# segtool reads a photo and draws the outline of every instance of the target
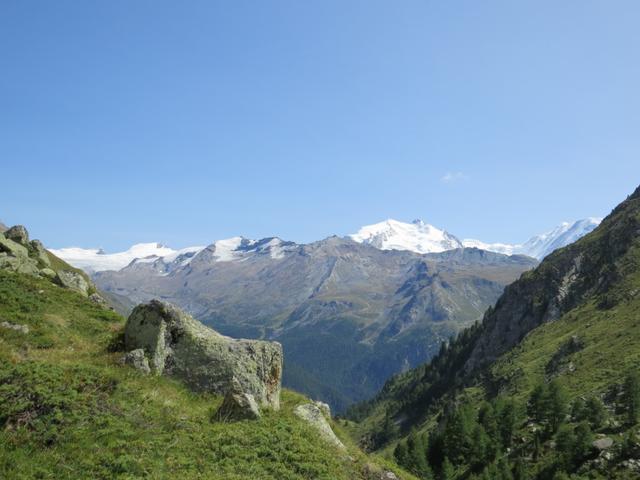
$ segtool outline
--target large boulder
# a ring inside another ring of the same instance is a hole
[[[128,318],[125,328],[125,346],[127,350],[143,349],[153,373],[170,375],[182,380],[194,390],[211,392],[224,395],[232,390],[235,377],[243,392],[252,395],[258,404],[279,409],[283,355],[280,343],[255,340],[237,340],[222,335],[200,323],[173,305],[155,300],[148,303],[137,306]]]
[[[4,231],[4,236],[8,239],[25,246],[27,246],[29,242],[29,237],[27,229],[21,225],[16,225]]]
[[[7,269],[22,273],[33,275],[37,275],[39,271],[38,270],[37,262],[29,257],[29,253],[27,248],[21,244],[5,236],[4,234],[0,233],[0,269]]]
[[[328,442],[339,448],[344,450],[346,448],[342,442],[338,438],[333,431],[326,418],[322,410],[315,403],[299,404],[294,410],[294,414],[308,423],[317,430],[320,436]]]

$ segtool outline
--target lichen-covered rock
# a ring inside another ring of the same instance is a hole
[[[4,236],[8,239],[20,244],[24,246],[27,246],[29,242],[29,236],[27,230],[24,226],[20,225],[15,225],[4,232]]]
[[[143,348],[153,373],[170,375],[182,380],[194,390],[225,394],[232,389],[235,376],[243,392],[253,395],[258,404],[278,409],[280,396],[283,354],[281,345],[276,342],[252,340],[237,340],[224,336],[205,326],[174,306],[154,299],[150,303],[137,306],[128,318],[125,328],[125,346],[128,350]]]
[[[150,374],[151,371],[148,360],[143,349],[135,349],[125,354],[121,360],[123,364],[131,366],[145,374]]]
[[[50,268],[44,268],[39,271],[40,275],[48,278],[52,280],[56,278],[56,272]]]
[[[330,443],[341,449],[345,449],[346,448],[343,443],[339,440],[331,428],[321,409],[313,403],[298,405],[294,410],[294,414],[300,418],[306,421],[317,430],[321,437]]]
[[[398,477],[393,472],[383,469],[375,464],[367,463],[364,468],[364,475],[367,480],[398,480]]]
[[[82,275],[76,272],[65,270],[61,270],[57,272],[57,279],[60,284],[64,287],[82,294],[85,296],[88,296],[89,284]]]
[[[314,405],[319,408],[326,418],[330,419],[331,417],[331,411],[330,407],[327,403],[320,401],[313,401]]]
[[[0,269],[7,269],[22,273],[33,275],[37,275],[38,271],[37,262],[29,257],[27,248],[20,244],[0,233]]]
[[[222,403],[216,412],[215,419],[223,422],[245,420],[258,420],[261,416],[260,411],[254,397],[250,394],[243,391],[239,382],[234,378],[231,383],[231,388],[226,394]]]
[[[38,240],[32,240],[29,245],[30,245],[31,256],[35,259],[42,268],[51,268],[51,263],[49,257],[43,244]]]

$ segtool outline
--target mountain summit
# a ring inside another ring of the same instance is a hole
[[[365,243],[383,250],[406,250],[422,254],[429,253],[436,253],[464,247],[462,242],[456,237],[421,220],[415,220],[410,223],[406,223],[391,219],[379,223],[362,227],[357,233],[350,235],[351,239],[359,243]]]
[[[548,232],[534,236],[522,244],[488,243],[479,240],[469,239],[460,240],[455,236],[445,231],[419,220],[407,223],[391,219],[371,225],[362,227],[358,232],[349,236],[356,242],[369,244],[383,250],[406,250],[422,254],[429,253],[436,253],[463,247],[480,249],[508,255],[524,255],[541,260],[553,251],[572,243],[593,230],[601,223],[601,218],[590,217],[570,223],[564,222]]]

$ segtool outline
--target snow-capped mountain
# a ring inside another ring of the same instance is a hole
[[[488,243],[473,239],[460,240],[448,232],[418,220],[408,223],[391,219],[375,224],[363,227],[356,233],[348,236],[356,242],[367,244],[382,250],[405,250],[422,254],[435,253],[466,247],[471,247],[508,255],[521,254],[540,260],[557,248],[570,244],[590,232],[599,225],[601,219],[591,217],[571,223],[565,222],[548,232],[534,236],[522,244]],[[272,259],[283,259],[286,253],[297,245],[292,242],[287,242],[275,237],[253,240],[242,237],[233,237],[217,241],[207,247],[197,246],[176,250],[157,243],[143,243],[134,245],[127,251],[109,254],[99,249],[68,248],[51,249],[52,253],[74,266],[91,273],[110,270],[119,270],[131,264],[154,263],[154,269],[160,273],[167,273],[176,267],[186,265],[202,252],[214,261],[219,262],[243,261],[254,255],[267,255]]]
[[[534,236],[522,244],[488,243],[479,240],[471,239],[460,240],[452,234],[419,220],[407,223],[391,219],[375,224],[363,227],[356,233],[348,236],[357,242],[369,244],[383,250],[407,250],[419,253],[436,253],[457,248],[471,247],[508,255],[521,254],[540,260],[556,249],[574,242],[597,227],[602,220],[599,218],[591,217],[571,223],[565,222],[548,232]]]
[[[134,245],[126,251],[108,254],[101,249],[86,249],[75,247],[56,249],[49,249],[52,253],[74,266],[89,272],[95,272],[109,270],[119,270],[125,267],[135,260],[140,261],[152,262],[161,258],[168,263],[175,261],[179,257],[187,255],[191,257],[201,250],[205,247],[190,247],[179,250],[175,250],[158,243],[141,243]]]
[[[463,247],[462,241],[445,231],[439,229],[420,220],[415,220],[410,223],[406,223],[391,219],[379,223],[363,227],[356,233],[348,236],[354,241],[371,245],[382,250],[406,250],[421,253],[437,253]]]
[[[51,249],[52,253],[74,266],[91,273],[112,270],[116,271],[128,266],[147,264],[153,264],[155,271],[162,274],[167,273],[177,267],[187,265],[201,252],[206,251],[213,261],[220,262],[243,261],[253,255],[267,255],[273,259],[280,259],[295,244],[273,237],[260,240],[253,240],[242,237],[234,237],[215,242],[207,247],[198,246],[175,250],[157,243],[148,243],[136,244],[126,251],[109,254],[100,249],[84,249],[75,247],[58,249]]]
[[[574,242],[596,228],[603,219],[591,217],[579,220],[572,223],[564,222],[549,232],[534,236],[522,244],[486,243],[478,240],[466,239],[462,242],[465,247],[475,247],[481,249],[509,255],[518,254],[526,255],[541,260],[555,250]]]

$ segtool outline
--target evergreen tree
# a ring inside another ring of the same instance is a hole
[[[531,393],[527,407],[527,413],[530,418],[538,423],[543,423],[545,416],[545,400],[547,397],[547,390],[546,385],[541,384],[536,386]]]
[[[397,463],[401,466],[405,468],[409,468],[409,460],[407,444],[405,441],[400,441],[394,450],[394,457]]]
[[[574,422],[579,422],[585,419],[585,402],[580,396],[573,401],[571,408],[571,417]]]
[[[575,436],[573,430],[573,428],[565,424],[558,429],[555,439],[556,445],[556,450],[558,457],[558,463],[563,471],[568,471],[571,467],[573,462],[575,441]]]
[[[564,422],[568,409],[568,398],[566,393],[557,380],[553,380],[548,384],[547,393],[543,401],[544,407],[544,416],[547,423],[549,433],[553,434],[557,431],[560,425]]]
[[[447,422],[444,431],[444,451],[451,462],[455,465],[466,464],[471,454],[472,448],[472,434],[475,422],[474,414],[469,407],[465,406],[454,410]]]
[[[634,371],[628,375],[625,381],[624,390],[624,399],[628,423],[632,425],[637,424],[640,419],[640,376],[637,371]]]
[[[516,427],[518,420],[518,413],[516,403],[511,399],[507,399],[498,403],[497,414],[499,425],[500,439],[504,448],[507,448],[511,446]]]
[[[584,406],[584,418],[580,420],[587,420],[593,430],[600,429],[604,424],[607,418],[607,412],[603,403],[599,397],[594,396],[587,399],[587,400]]]
[[[454,480],[455,476],[455,470],[452,464],[446,456],[445,458],[442,467],[440,478],[442,480]]]
[[[575,428],[575,438],[573,448],[573,455],[572,459],[574,467],[580,464],[590,453],[592,449],[593,435],[589,424],[587,421],[583,421]]]

